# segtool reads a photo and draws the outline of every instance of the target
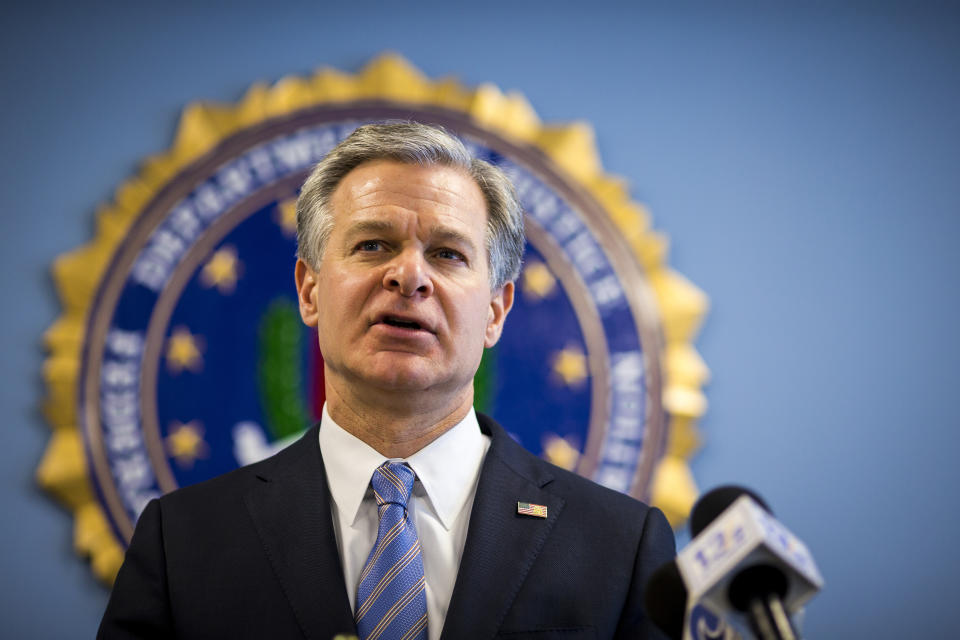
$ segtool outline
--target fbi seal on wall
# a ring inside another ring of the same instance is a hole
[[[54,433],[38,472],[40,481],[75,511],[77,550],[90,557],[95,573],[108,582],[116,575],[139,513],[153,497],[258,460],[285,446],[318,418],[324,400],[323,361],[314,332],[300,323],[292,278],[298,189],[313,165],[360,124],[388,120],[411,120],[440,125],[460,137],[475,155],[500,166],[514,181],[527,214],[528,244],[515,305],[500,344],[486,352],[475,382],[476,409],[492,414],[529,450],[609,487],[655,503],[676,523],[685,518],[696,494],[686,461],[696,443],[695,423],[706,405],[700,389],[708,372],[690,342],[707,307],[704,295],[665,265],[665,240],[651,229],[646,209],[630,201],[624,182],[603,173],[587,125],[544,126],[523,98],[486,85],[470,90],[451,80],[428,80],[398,56],[383,55],[355,76],[324,69],[310,78],[285,78],[272,87],[254,86],[237,105],[194,104],[185,109],[172,149],[146,160],[140,173],[117,189],[115,201],[98,212],[98,234],[92,243],[57,259],[53,269],[65,311],[47,333],[46,412]]]

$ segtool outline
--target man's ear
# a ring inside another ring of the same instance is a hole
[[[303,260],[298,258],[295,267],[295,281],[298,298],[300,315],[303,321],[307,326],[316,327],[318,323],[319,309],[317,296],[318,274]]]
[[[487,348],[493,347],[498,341],[502,333],[505,320],[509,312],[513,305],[514,297],[514,282],[507,282],[500,290],[494,293],[489,306],[488,321],[486,328],[484,346]]]

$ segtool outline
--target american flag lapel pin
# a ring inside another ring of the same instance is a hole
[[[548,514],[547,506],[523,502],[517,502],[517,513],[520,515],[525,515],[542,518],[547,518]]]

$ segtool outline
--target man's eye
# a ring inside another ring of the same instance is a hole
[[[367,240],[360,242],[356,245],[355,250],[365,252],[375,252],[380,250],[384,247],[381,242],[377,240]]]
[[[455,250],[447,248],[443,248],[436,251],[436,256],[441,259],[446,260],[465,261],[465,256],[461,253]]]

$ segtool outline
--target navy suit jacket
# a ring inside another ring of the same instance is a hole
[[[174,492],[150,503],[141,515],[98,633],[98,638],[306,638],[324,640],[355,630],[334,534],[329,492],[315,426],[299,441],[267,460]],[[661,511],[544,462],[520,447],[494,420],[478,414],[481,429],[493,439],[481,471],[464,550],[442,634],[442,640],[549,638],[663,638],[643,612],[643,589],[650,573],[676,553],[673,533]],[[548,506],[547,519],[516,514],[518,500]]]

